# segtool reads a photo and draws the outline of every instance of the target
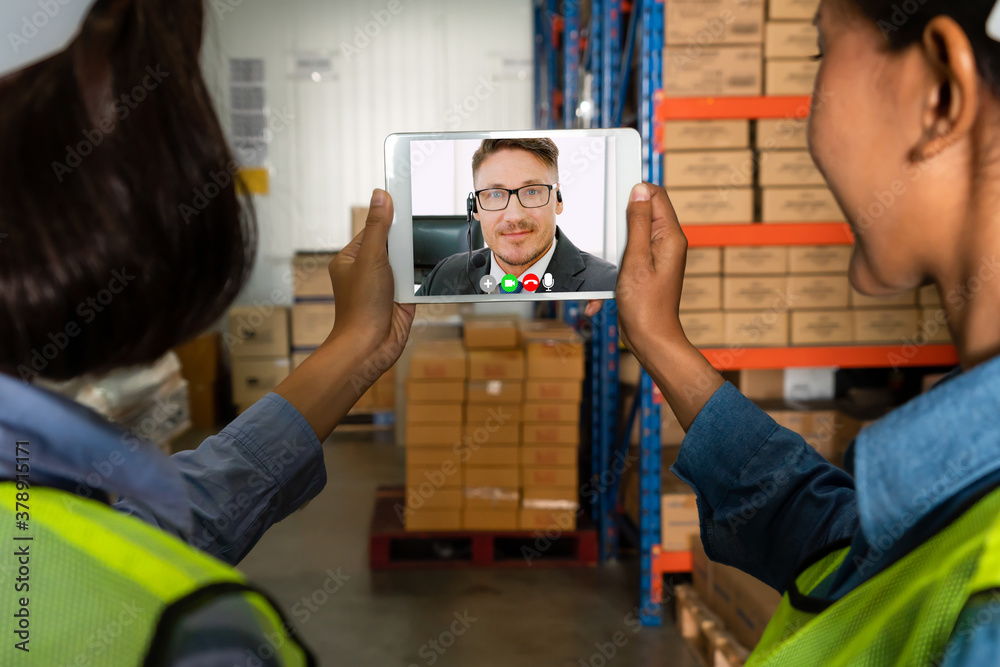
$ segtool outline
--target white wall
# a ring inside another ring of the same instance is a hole
[[[261,237],[258,267],[239,302],[270,301],[291,302],[288,263],[296,250],[338,249],[350,242],[350,206],[367,204],[372,188],[384,186],[383,140],[392,132],[510,129],[529,129],[532,122],[532,17],[530,0],[498,3],[488,0],[218,0],[206,2],[208,20],[203,68],[217,99],[224,124],[228,123],[228,58],[263,58],[266,63],[267,101],[274,131],[270,147],[271,195],[257,198]],[[336,80],[318,83],[290,76],[295,52],[322,51],[333,53]],[[483,31],[483,16],[490,16],[494,27]]]

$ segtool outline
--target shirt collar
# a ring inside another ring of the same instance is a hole
[[[547,270],[555,251],[558,240],[554,235],[553,241],[547,252],[518,277],[529,274],[535,274],[541,280]],[[501,284],[505,274],[503,269],[499,265],[495,255],[491,249],[490,253],[491,261],[491,268],[490,273],[498,285]]]
[[[16,378],[0,373],[0,441],[5,449],[0,454],[0,480],[15,480],[13,442],[26,440],[30,467],[29,480],[32,484],[62,489],[86,497],[115,494],[147,507],[153,515],[185,534],[190,534],[194,526],[181,475],[170,459],[151,444],[121,429],[92,411],[60,395],[22,382]]]
[[[869,543],[887,534],[894,535],[913,526],[963,489],[1000,470],[1000,356],[964,372],[950,375],[948,379],[865,429],[858,436],[854,450],[854,465],[861,527]]]

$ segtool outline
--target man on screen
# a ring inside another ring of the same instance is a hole
[[[514,293],[526,291],[549,292],[583,292],[614,291],[617,279],[617,268],[609,262],[579,250],[556,224],[556,217],[563,212],[563,199],[558,182],[558,148],[551,139],[486,139],[473,156],[472,165],[475,191],[470,204],[473,216],[480,222],[486,248],[474,252],[452,255],[439,262],[425,280],[415,295],[452,295],[508,292],[501,287],[505,276],[514,276],[518,279]],[[522,284],[522,277],[536,276],[539,284]]]

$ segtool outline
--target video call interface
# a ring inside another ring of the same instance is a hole
[[[413,228],[414,293],[418,296],[497,295],[531,297],[546,293],[613,291],[617,280],[616,198],[614,137],[578,137],[413,141],[410,146]]]

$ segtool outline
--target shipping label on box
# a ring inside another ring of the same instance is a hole
[[[664,11],[666,29],[664,36],[666,45],[737,44],[761,44],[764,34],[764,0],[665,0]]]
[[[511,319],[470,319],[463,321],[463,336],[466,349],[507,349],[519,347],[519,336],[516,322]]]
[[[482,424],[495,423],[501,425],[522,422],[522,409],[520,405],[508,404],[493,405],[487,404],[467,404],[465,408],[465,421],[469,424]],[[457,406],[460,414],[462,406]]]
[[[541,487],[566,487],[578,485],[579,472],[577,466],[556,467],[522,466],[524,492],[526,496],[529,492],[529,488],[534,489]]]
[[[809,187],[807,188],[767,188],[762,191],[763,207],[763,221],[773,223],[818,222],[844,222],[844,216],[830,189],[821,187]]]
[[[789,301],[794,309],[841,309],[849,307],[849,297],[850,287],[848,278],[843,273],[831,276],[813,275],[797,275],[789,276],[788,281]]]
[[[467,382],[467,403],[472,404],[505,405],[521,403],[524,397],[524,382],[520,380],[476,380]]]
[[[756,97],[762,94],[762,45],[742,46],[697,46],[668,46],[664,52],[664,93],[669,97],[739,96]]]
[[[878,308],[911,307],[917,304],[917,292],[912,290],[889,296],[867,296],[851,288],[850,291],[850,305],[855,308]]]
[[[464,469],[465,486],[471,488],[487,487],[502,488],[519,488],[521,484],[521,478],[520,469],[516,466],[483,466],[467,464]]]
[[[707,276],[705,277],[694,277],[686,279],[683,284],[680,305],[680,311],[697,311],[720,310],[722,303],[722,279],[718,276]]]
[[[768,13],[768,19],[804,20],[811,21],[815,16],[818,10],[820,4],[820,0],[769,0]]]
[[[551,403],[537,402],[526,402],[523,407],[523,421],[529,421],[555,423],[571,423],[576,424],[580,423],[580,406],[572,403],[555,402]]]
[[[758,121],[755,147],[759,150],[766,151],[781,150],[808,149],[808,120],[802,119],[784,118],[786,119],[762,119]]]
[[[241,405],[248,405],[256,402],[275,389],[290,374],[290,362],[287,356],[270,359],[248,359],[240,358],[234,359],[232,369],[232,389],[234,403]]]
[[[443,404],[462,404],[465,400],[465,383],[461,380],[428,380],[409,378],[406,385],[407,398],[408,404]]]
[[[421,341],[415,344],[410,361],[409,378],[414,379],[426,379],[441,380],[452,379],[465,380],[467,376],[467,353],[460,341],[446,340],[448,341]]]
[[[788,292],[788,276],[771,276],[725,277],[723,281],[723,302],[725,310],[757,310],[785,308],[791,303]]]
[[[679,150],[736,149],[749,149],[750,121],[744,120],[711,120],[707,121],[668,121],[664,123],[663,149],[667,152]]]
[[[288,309],[281,307],[258,308],[254,307],[237,307],[230,310],[227,333],[223,337],[223,342],[233,358],[287,356],[289,352]]]
[[[725,344],[724,320],[722,311],[715,312],[680,312],[680,320],[686,336],[693,345],[702,348],[721,346]]]
[[[664,180],[666,188],[749,187],[753,185],[754,160],[752,150],[737,150],[682,151],[666,153],[665,158]]]
[[[417,403],[407,405],[406,412],[407,424],[463,424],[462,403],[423,404]]]
[[[716,247],[714,248],[708,247],[702,248],[689,248],[687,255],[685,269],[685,277],[720,275],[722,272],[722,248]]]
[[[777,58],[810,58],[818,54],[818,31],[811,21],[767,21],[764,57],[768,59]]]
[[[778,347],[787,346],[789,342],[789,317],[788,312],[781,312],[774,310],[767,311],[731,312],[725,312],[726,345],[741,345],[749,347]]]
[[[406,466],[406,486],[420,490],[428,488],[438,489],[445,488],[459,488],[463,486],[463,466],[447,460],[438,465],[426,466]]]
[[[852,311],[845,309],[813,312],[807,311],[792,313],[791,326],[791,344],[796,345],[833,345],[850,344],[854,342],[853,321]]]
[[[546,447],[530,445],[523,445],[520,450],[520,463],[525,466],[576,466],[578,462],[578,451],[576,447],[565,447],[561,446],[551,447]]]
[[[580,441],[580,424],[553,424],[541,422],[525,422],[522,426],[523,431],[522,442],[525,445],[551,444],[556,445],[578,445]]]
[[[796,246],[789,248],[789,271],[793,274],[842,274],[846,282],[853,249],[853,245],[824,245],[822,246]]]
[[[423,483],[418,487],[406,487],[406,509],[413,511],[418,511],[424,508],[441,509],[460,508],[463,504],[463,488],[435,488],[428,483]]]
[[[525,367],[524,354],[521,349],[515,350],[469,350],[468,355],[468,376],[470,380],[489,380],[493,379],[508,380],[521,380],[524,376]]]
[[[463,492],[463,504],[468,509],[496,509],[517,510],[520,505],[520,492],[518,488],[477,487],[464,487]]]
[[[426,508],[407,514],[405,518],[405,531],[412,532],[457,531],[462,529],[462,510],[458,508],[441,509],[437,508]]]
[[[522,508],[519,512],[519,529],[529,531],[541,531],[552,530],[573,531],[577,530],[577,521],[579,510],[559,510]]]
[[[679,220],[683,225],[700,224],[745,224],[752,223],[754,218],[754,201],[753,190],[749,188],[710,188],[706,189],[691,189],[673,190],[668,194]]]
[[[792,59],[788,60],[768,60],[765,66],[766,76],[765,95],[770,96],[804,96],[812,94],[820,63],[810,59]]]
[[[826,182],[808,151],[774,151],[762,152],[760,156],[760,166],[759,185],[763,187],[784,186],[825,186]]]
[[[915,308],[905,308],[901,309],[867,310],[854,310],[855,343],[899,343],[912,340],[916,335],[920,318],[920,311]]]
[[[488,419],[481,423],[468,423],[465,427],[465,436],[478,446],[520,445],[520,430],[521,424],[517,422],[512,422],[501,424],[497,421],[492,419]]]
[[[440,424],[427,425],[407,423],[405,427],[405,437],[407,447],[417,446],[428,447],[451,447],[462,441],[463,429],[462,423]]]
[[[788,268],[788,256],[789,248],[785,246],[734,246],[725,248],[723,254],[723,260],[724,274],[729,275],[747,276],[756,275],[776,275],[786,273]]]
[[[528,487],[524,489],[522,496],[522,506],[529,509],[577,509],[580,505],[579,501],[580,493],[579,488],[575,486],[555,487]]]
[[[500,445],[498,446],[480,446],[474,447],[470,446],[464,450],[460,450],[461,454],[467,458],[466,464],[476,466],[520,466],[520,447],[509,445]]]
[[[292,277],[294,285],[294,294],[296,298],[309,298],[334,299],[331,277],[329,271],[329,265],[336,255],[329,253],[297,253],[293,259],[292,264]]]
[[[583,394],[582,382],[577,380],[569,381],[554,381],[534,379],[530,379],[525,382],[524,388],[526,401],[552,401],[573,403],[577,404],[581,402]]]

